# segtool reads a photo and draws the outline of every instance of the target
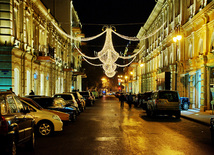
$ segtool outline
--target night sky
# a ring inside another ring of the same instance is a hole
[[[102,32],[102,27],[105,25],[112,25],[116,27],[116,31],[121,34],[128,36],[136,36],[139,31],[141,26],[145,23],[154,7],[156,4],[155,0],[73,0],[73,4],[78,14],[80,20],[82,24],[82,33],[84,33],[86,37],[94,36]],[[86,73],[88,77],[86,85],[89,87],[95,83],[92,81],[99,81],[104,75],[103,69],[100,67],[94,67],[90,65],[83,61],[83,67],[86,68]],[[84,53],[91,56],[94,56],[94,51],[99,52],[102,48],[104,44],[105,38],[105,34],[99,38],[92,41],[87,42],[87,45],[81,47]],[[113,34],[113,43],[116,51],[123,53],[129,41],[124,40]],[[117,68],[118,74],[122,74],[122,68]],[[100,63],[94,61],[92,63]],[[110,79],[114,80],[115,78]]]

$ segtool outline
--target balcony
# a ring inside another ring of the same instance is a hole
[[[85,34],[81,33],[79,34],[77,34],[76,37],[85,38]]]
[[[75,33],[81,33],[81,28],[79,27],[72,27],[72,31]]]
[[[53,57],[49,55],[46,55],[45,52],[39,52],[39,56],[37,56],[37,61],[46,62],[56,63],[55,62],[55,61]]]

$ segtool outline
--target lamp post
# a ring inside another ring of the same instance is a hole
[[[177,68],[178,64],[177,63],[178,63],[177,56],[177,43],[180,42],[181,38],[182,40],[182,36],[178,33],[180,33],[180,29],[178,29],[178,32],[176,36],[172,38],[174,39],[173,40],[175,43],[175,48],[176,52],[175,50],[176,57],[176,61],[175,59],[176,63],[176,68],[175,71],[176,69],[175,78],[175,90],[177,90],[177,76],[178,72],[177,74]]]
[[[131,85],[131,94],[132,92],[132,82],[133,76],[132,78],[133,74],[133,71],[130,72]]]

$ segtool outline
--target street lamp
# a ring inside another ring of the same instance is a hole
[[[181,30],[178,30],[178,36],[177,34],[174,38],[173,36],[173,40],[175,43],[175,48],[176,52],[175,50],[176,54],[176,67],[175,80],[175,90],[177,90],[177,67],[178,65],[177,62],[178,64],[177,59],[177,46],[178,40],[179,42],[182,38],[183,37],[179,34],[180,32],[179,31]]]
[[[145,65],[142,63],[141,62],[140,67],[143,67]]]

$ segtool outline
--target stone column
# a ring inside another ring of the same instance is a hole
[[[206,75],[206,68],[204,65],[201,69],[201,100],[200,98],[201,102],[200,100],[201,105],[200,107],[200,111],[202,111],[206,110],[209,105],[209,103],[207,101],[207,95],[205,94],[207,94],[206,90],[207,86],[206,82],[207,84],[206,78],[207,80]]]

